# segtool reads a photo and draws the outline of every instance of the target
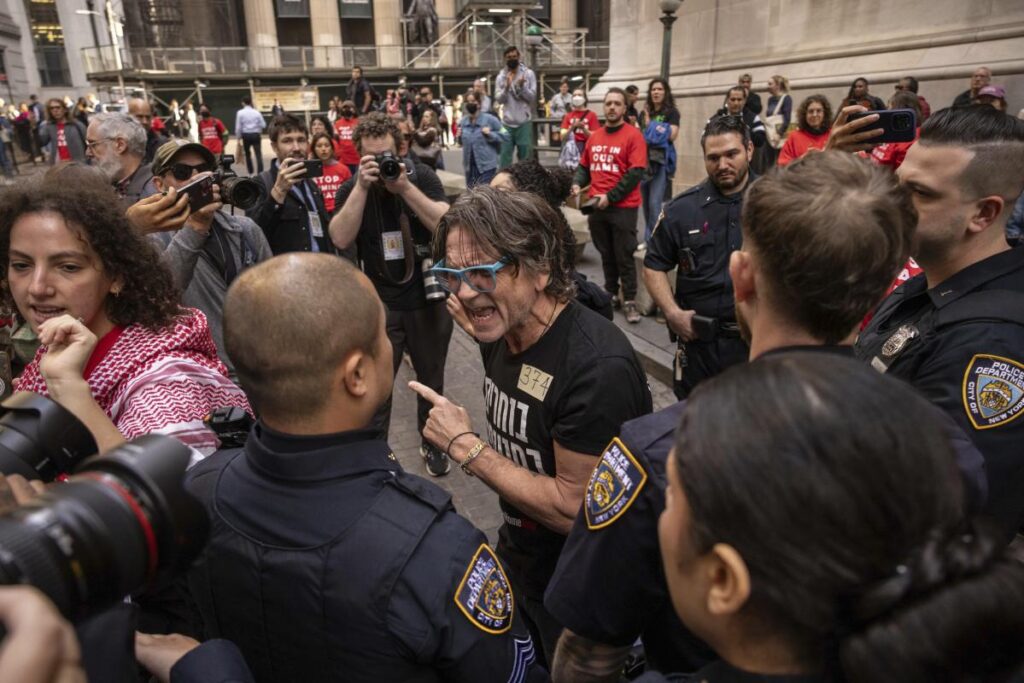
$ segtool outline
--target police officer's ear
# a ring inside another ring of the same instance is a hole
[[[344,386],[345,390],[353,397],[360,398],[367,396],[375,385],[374,373],[375,369],[373,358],[363,350],[357,349],[349,353],[338,367],[335,374],[334,386]]]
[[[730,255],[729,266],[729,273],[733,286],[735,303],[741,303],[753,299],[756,295],[756,266],[754,256],[750,251],[736,250]]]
[[[968,231],[972,233],[981,233],[994,223],[997,222],[1007,203],[1001,196],[995,195],[979,198],[973,205],[968,224]]]
[[[729,544],[717,543],[699,560],[704,566],[707,590],[705,606],[709,614],[719,617],[730,616],[738,613],[749,600],[751,589],[750,573],[741,555]]]

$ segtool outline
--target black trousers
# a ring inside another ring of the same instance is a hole
[[[618,295],[620,282],[624,301],[631,301],[635,299],[637,291],[637,274],[633,254],[638,245],[637,234],[638,208],[610,207],[604,210],[597,210],[588,216],[588,223],[594,244],[601,256],[606,289],[613,297]]]
[[[393,365],[396,375],[404,352],[409,353],[417,381],[440,393],[444,391],[444,373],[449,344],[453,328],[453,321],[446,309],[445,301],[441,300],[413,310],[386,311],[386,331],[393,348]],[[373,420],[374,425],[382,429],[386,438],[389,430],[393,397],[389,396],[388,400],[378,411]],[[417,396],[417,429],[422,433],[432,404],[424,398]]]
[[[681,400],[687,397],[700,382],[718,374],[730,366],[748,361],[749,348],[746,342],[739,338],[720,337],[710,342],[696,341],[686,342],[680,345],[675,358],[674,377],[674,392],[677,398]]]
[[[249,175],[253,175],[253,163],[251,157],[251,152],[254,152],[256,159],[257,173],[262,173],[264,169],[261,151],[261,133],[243,133],[242,139],[246,165]]]

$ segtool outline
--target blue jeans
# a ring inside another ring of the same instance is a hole
[[[498,169],[493,169],[483,172],[479,171],[476,165],[475,159],[471,157],[469,167],[465,172],[467,188],[487,184],[495,177]]]
[[[665,166],[660,164],[655,166],[658,170],[650,180],[641,181],[640,185],[645,224],[644,237],[645,243],[649,240],[660,215],[668,182],[667,170]]]

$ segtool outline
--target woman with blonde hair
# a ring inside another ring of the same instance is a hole
[[[782,75],[773,75],[768,81],[767,85],[770,94],[764,119],[769,144],[765,148],[765,164],[766,168],[776,164],[780,150],[784,143],[792,118],[792,99],[789,94],[789,80]]]

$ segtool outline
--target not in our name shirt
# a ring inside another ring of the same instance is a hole
[[[606,127],[598,128],[589,137],[581,157],[580,164],[589,170],[591,180],[591,196],[605,194],[614,188],[630,168],[647,168],[647,147],[642,133],[632,125],[624,124],[610,130]],[[639,207],[642,203],[639,183],[625,198],[612,206],[627,208]]]
[[[556,475],[554,442],[571,451],[594,454],[596,460],[624,422],[652,411],[652,400],[645,373],[625,335],[611,322],[575,302],[570,302],[540,339],[521,354],[511,355],[504,339],[481,346],[485,374],[484,389],[487,420],[486,441],[497,452],[529,470],[549,476]],[[505,522],[499,533],[498,551],[518,588],[540,599],[554,570],[566,536],[546,528],[503,499],[499,501]]]

